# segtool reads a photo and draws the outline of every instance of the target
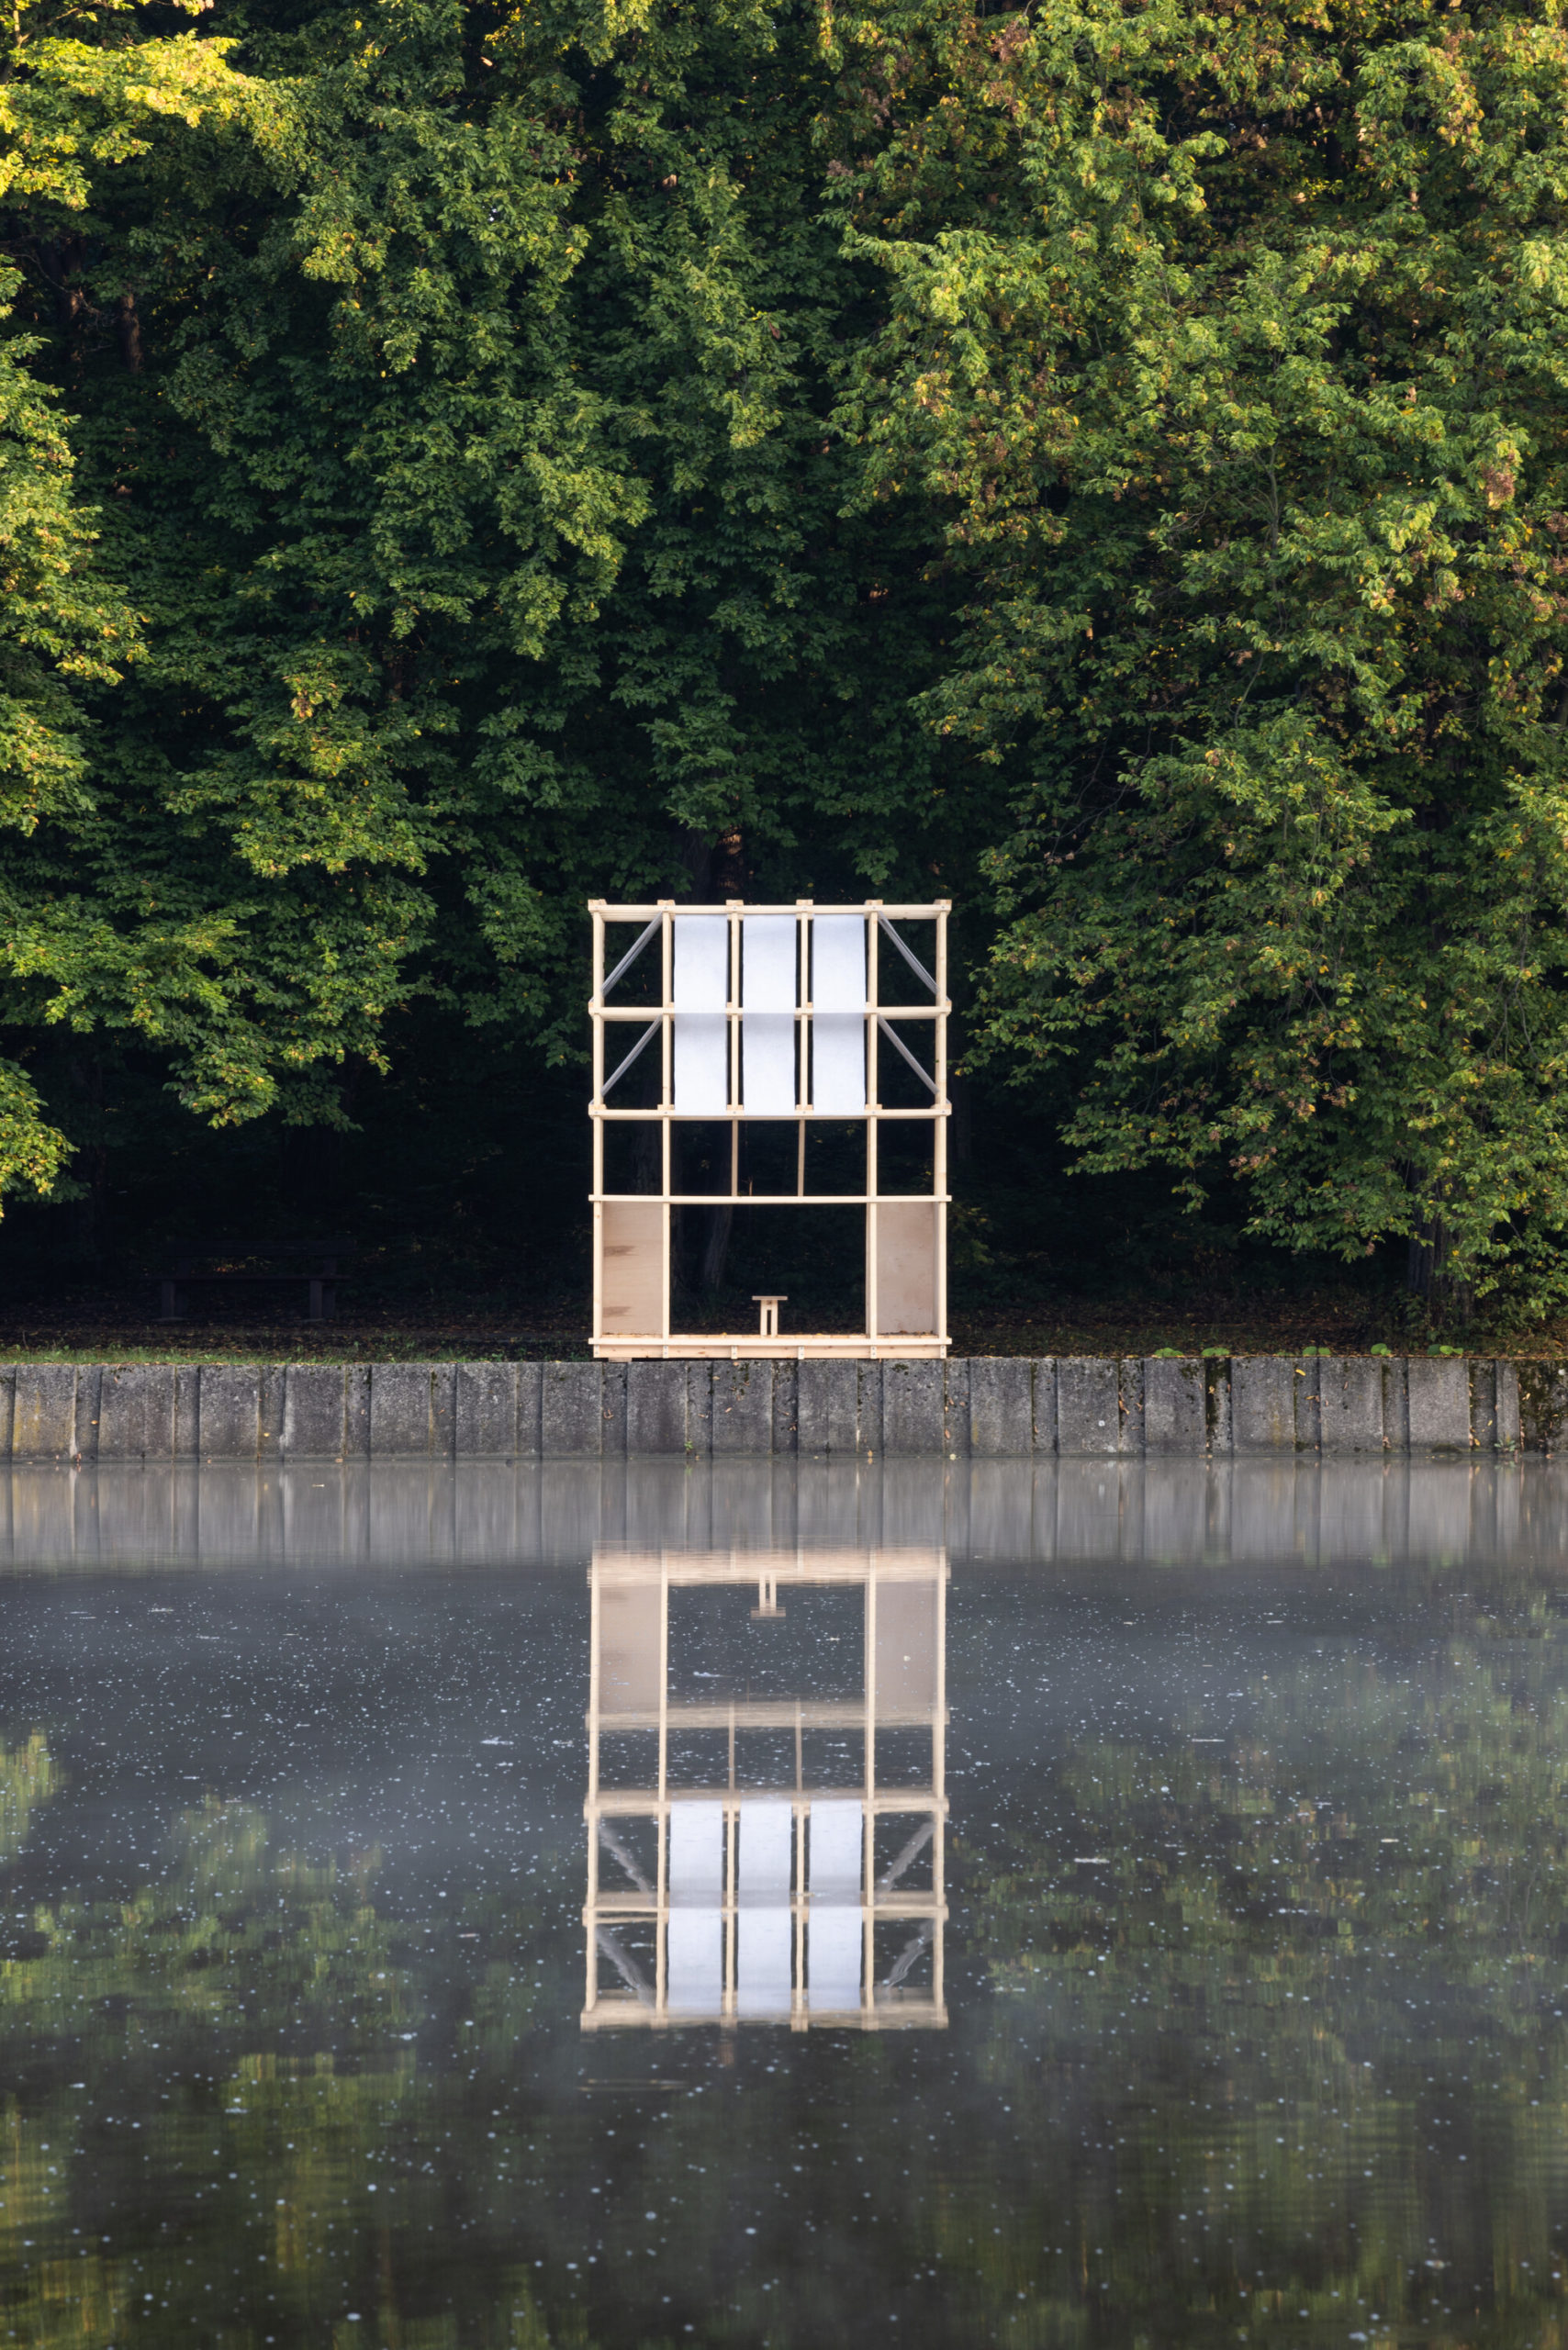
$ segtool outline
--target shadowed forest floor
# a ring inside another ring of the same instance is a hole
[[[444,1313],[433,1301],[348,1311],[332,1321],[310,1323],[291,1304],[259,1315],[252,1299],[226,1312],[220,1295],[176,1322],[159,1321],[142,1292],[0,1307],[0,1358],[97,1360],[303,1360],[588,1357],[588,1302],[541,1303],[522,1312],[487,1310],[482,1303],[455,1299]],[[1478,1322],[1469,1329],[1402,1331],[1387,1303],[1347,1290],[1251,1299],[1198,1294],[1139,1307],[1126,1300],[1070,1299],[1016,1306],[953,1304],[950,1319],[953,1355],[1150,1354],[1162,1348],[1249,1354],[1293,1353],[1317,1347],[1338,1354],[1366,1353],[1375,1344],[1410,1352],[1456,1348],[1553,1357],[1568,1352],[1568,1327],[1503,1330]],[[683,1326],[702,1331],[751,1330],[756,1310],[747,1299],[689,1310]],[[784,1336],[795,1326],[785,1305]]]

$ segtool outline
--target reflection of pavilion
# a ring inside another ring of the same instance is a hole
[[[946,2024],[943,1984],[946,1553],[935,1548],[894,1550],[599,1552],[589,1572],[592,1598],[585,2028],[758,2020],[871,2029]],[[702,1639],[727,1632],[741,1659],[729,1672],[693,1673]],[[824,1694],[756,1695],[755,1683],[782,1675]],[[785,1652],[775,1630],[794,1616]],[[698,1693],[698,1679],[731,1685]]]

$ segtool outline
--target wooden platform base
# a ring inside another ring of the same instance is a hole
[[[754,1333],[743,1336],[724,1334],[672,1334],[668,1338],[603,1338],[594,1343],[594,1358],[610,1361],[694,1360],[708,1360],[844,1359],[871,1360],[946,1360],[951,1340],[933,1335],[886,1337],[873,1339],[863,1334],[759,1336]]]

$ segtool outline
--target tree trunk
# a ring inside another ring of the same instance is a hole
[[[1470,1321],[1474,1298],[1471,1283],[1452,1271],[1450,1237],[1445,1220],[1439,1216],[1429,1217],[1407,1241],[1407,1289],[1428,1304],[1434,1312],[1455,1314],[1462,1324]]]

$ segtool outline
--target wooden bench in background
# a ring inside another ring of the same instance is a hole
[[[351,1242],[329,1239],[308,1248],[274,1250],[241,1248],[183,1252],[175,1257],[174,1270],[154,1276],[159,1300],[159,1320],[171,1321],[182,1319],[186,1311],[190,1289],[254,1285],[303,1286],[306,1293],[306,1318],[316,1321],[335,1317],[341,1261],[353,1254]],[[306,1260],[304,1269],[252,1270],[257,1258],[282,1257]],[[246,1270],[197,1270],[226,1255],[245,1260]]]

